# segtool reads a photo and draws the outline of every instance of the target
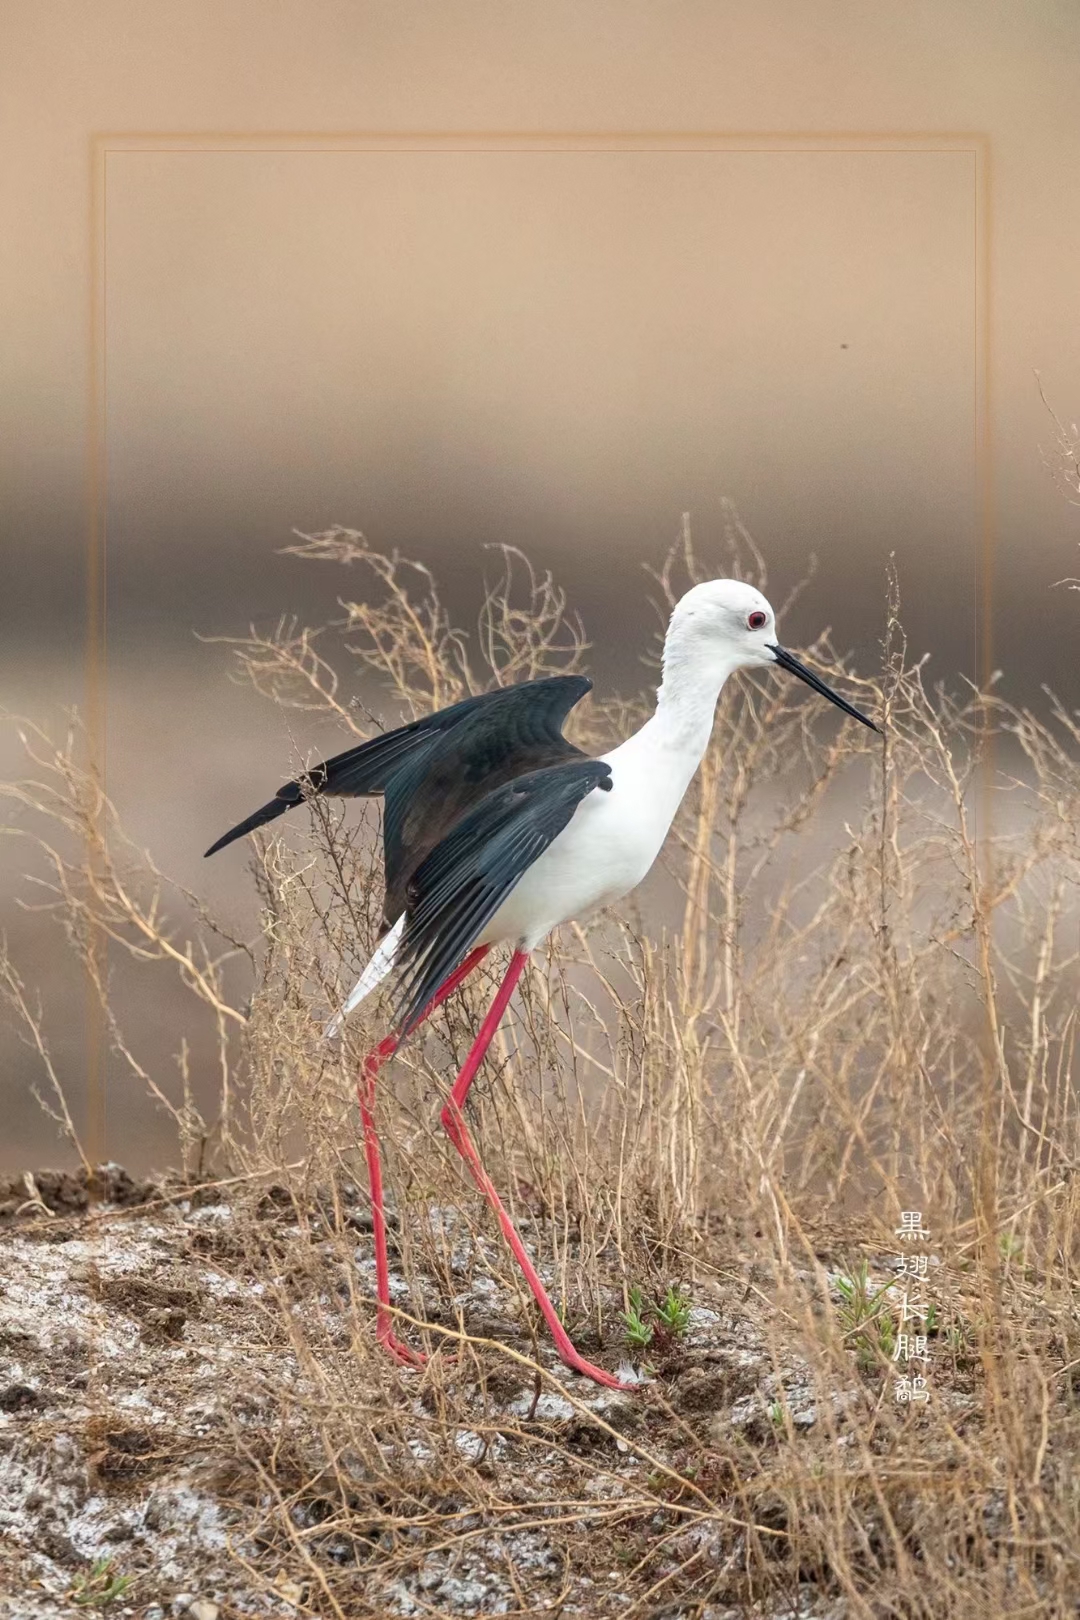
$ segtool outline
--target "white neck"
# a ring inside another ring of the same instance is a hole
[[[703,659],[698,649],[685,648],[669,637],[664,649],[663,676],[653,715],[633,736],[607,757],[614,769],[630,767],[642,773],[642,786],[657,809],[670,823],[709,744],[719,692],[737,664],[724,658]]]
[[[716,705],[723,685],[737,666],[732,660],[720,658],[703,659],[700,654],[672,644],[670,639],[664,650],[662,682],[657,692],[656,708],[651,723],[667,748],[693,755],[695,768],[703,756],[710,740]]]

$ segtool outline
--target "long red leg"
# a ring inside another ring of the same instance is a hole
[[[422,1365],[426,1358],[406,1345],[393,1334],[390,1309],[389,1272],[384,1203],[379,1146],[373,1113],[376,1077],[383,1064],[396,1051],[401,1039],[399,1032],[386,1036],[365,1059],[357,1089],[363,1128],[371,1201],[377,1289],[377,1339],[396,1359],[415,1365]],[[456,970],[446,979],[425,1008],[418,1023],[426,1019],[463,981],[487,953],[489,946],[479,946],[470,953]]]
[[[507,973],[441,1114],[441,1121],[455,1147],[465,1160],[474,1180],[497,1215],[504,1235],[548,1324],[561,1360],[574,1370],[607,1387],[624,1388],[620,1380],[584,1359],[572,1344],[511,1220],[482,1164],[466,1126],[462,1110],[469,1090],[485,1053],[494,1036],[527,960],[527,953],[515,951]]]

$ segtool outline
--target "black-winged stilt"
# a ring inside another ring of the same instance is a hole
[[[495,1212],[567,1366],[611,1388],[620,1380],[584,1359],[575,1349],[477,1153],[462,1112],[469,1090],[530,953],[557,924],[586,916],[624,896],[646,877],[709,742],[717,698],[727,678],[738,669],[779,665],[866,726],[878,728],[776,642],[773,609],[758,590],[741,581],[717,580],[697,585],[676,603],[667,631],[655,713],[632,737],[601,758],[590,758],[563,737],[560,726],[592,684],[583,676],[551,676],[475,696],[357,746],[311,769],[216,842],[207,854],[268,823],[312,794],[384,797],[385,930],[377,950],[330,1030],[388,974],[395,974],[398,1025],[365,1060],[359,1093],[371,1190],[378,1293],[377,1337],[397,1358],[414,1363],[422,1359],[393,1335],[380,1161],[373,1112],[376,1073],[405,1037],[454,991],[495,943],[513,946],[509,967],[443,1110],[441,1123]]]

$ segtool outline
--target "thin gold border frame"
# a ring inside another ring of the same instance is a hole
[[[106,748],[106,490],[107,468],[106,429],[106,216],[109,155],[125,152],[524,152],[720,152],[969,153],[972,159],[975,214],[973,250],[976,519],[976,633],[978,682],[984,688],[993,673],[993,604],[995,549],[990,350],[991,153],[988,136],[973,132],[579,132],[326,132],[300,131],[172,133],[130,131],[97,133],[90,137],[89,236],[90,241],[87,466],[87,643],[85,689],[86,726],[91,766],[104,784]],[[105,1159],[105,1024],[96,991],[89,986],[87,1151],[94,1165]],[[978,809],[979,826],[988,827],[989,772],[984,770]],[[89,859],[99,859],[105,830],[102,824]],[[104,956],[103,937],[93,948]]]

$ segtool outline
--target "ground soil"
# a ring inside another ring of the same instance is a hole
[[[842,1457],[885,1398],[885,1376],[851,1360],[850,1376],[824,1396],[795,1348],[777,1351],[777,1313],[759,1266],[735,1253],[696,1289],[684,1333],[650,1348],[651,1376],[636,1393],[606,1392],[565,1372],[482,1265],[467,1264],[456,1306],[470,1332],[490,1342],[475,1383],[454,1393],[454,1374],[391,1369],[385,1403],[387,1467],[398,1483],[439,1444],[458,1456],[434,1532],[421,1514],[403,1537],[357,1528],[369,1497],[350,1496],[352,1519],[306,1475],[287,1502],[285,1455],[298,1432],[283,1413],[283,1390],[304,1394],[306,1367],[268,1302],[271,1272],[306,1299],[299,1252],[319,1245],[319,1222],[304,1223],[284,1188],[194,1190],[138,1182],[112,1166],[101,1180],[41,1171],[0,1190],[0,1613],[15,1620],[55,1620],[95,1612],[151,1620],[277,1615],[635,1614],[716,1620],[745,1614],[839,1620],[853,1611],[817,1563],[735,1598],[747,1553],[746,1511],[753,1513],[758,1537],[787,1532],[768,1480],[783,1448],[800,1448],[810,1468]],[[359,1197],[348,1216],[363,1334],[371,1335],[371,1226]],[[341,1301],[342,1381],[368,1379],[372,1346],[350,1361],[353,1302]],[[937,1392],[961,1427],[978,1401],[970,1374]],[[722,1475],[755,1469],[759,1492],[740,1503]],[[563,1389],[498,1350],[540,1355]],[[252,1263],[252,1230],[277,1257],[269,1272]],[[693,1493],[728,1504],[725,1517],[699,1511]],[[409,1295],[438,1313],[437,1288]],[[904,1420],[917,1426],[927,1415],[914,1407]],[[453,1209],[432,1214],[452,1227]]]

